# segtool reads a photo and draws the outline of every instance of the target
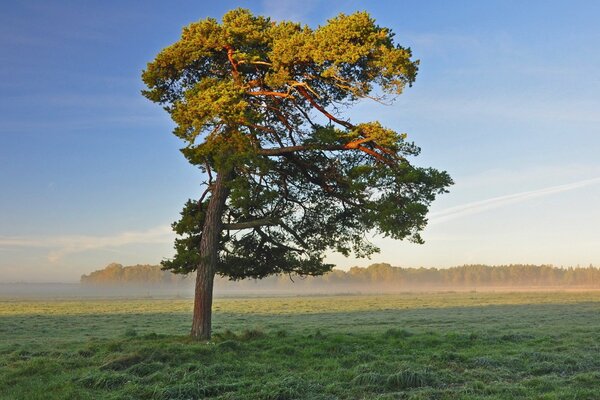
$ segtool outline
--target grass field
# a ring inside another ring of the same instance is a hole
[[[600,399],[600,291],[592,292],[523,293],[447,293],[370,296],[290,297],[215,300],[214,339],[211,343],[190,342],[187,337],[191,316],[191,300],[0,300],[0,399],[464,399]]]

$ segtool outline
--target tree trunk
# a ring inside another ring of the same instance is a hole
[[[211,326],[213,286],[216,269],[217,265],[220,233],[222,229],[222,215],[224,211],[225,203],[229,193],[229,188],[226,181],[229,174],[219,173],[211,191],[211,195],[206,212],[199,251],[201,256],[201,259],[197,269],[197,275],[195,289],[195,296],[191,334],[192,337],[199,340],[210,340],[211,336]]]

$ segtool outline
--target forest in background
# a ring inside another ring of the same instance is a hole
[[[334,290],[342,288],[346,290],[402,290],[418,288],[471,288],[494,287],[600,287],[600,269],[591,265],[587,267],[557,267],[550,265],[524,265],[520,264],[493,266],[483,265],[466,265],[448,268],[413,268],[395,267],[385,263],[377,263],[365,268],[361,267],[353,267],[346,271],[335,269],[323,276],[307,277],[280,275],[271,276],[261,280],[248,279],[239,281],[232,281],[222,277],[216,277],[215,284],[216,289],[235,290],[319,290],[323,289]],[[113,262],[104,268],[82,276],[80,282],[86,285],[142,285],[188,287],[192,286],[195,279],[195,274],[181,275],[162,270],[159,265],[144,265],[124,266]]]

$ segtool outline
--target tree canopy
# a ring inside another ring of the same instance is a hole
[[[422,243],[419,232],[425,227],[428,208],[437,195],[445,192],[452,181],[446,172],[413,166],[408,159],[421,151],[405,134],[383,126],[377,120],[355,123],[341,115],[357,102],[366,98],[385,102],[414,82],[418,66],[409,49],[395,44],[391,30],[380,26],[365,12],[337,16],[316,29],[287,21],[276,22],[243,9],[236,9],[225,14],[221,22],[208,18],[185,27],[180,40],[160,52],[143,73],[143,79],[148,88],[143,93],[147,98],[162,105],[177,125],[173,133],[184,141],[183,155],[206,174],[205,190],[199,199],[188,201],[173,228],[180,237],[175,242],[175,258],[163,262],[164,268],[183,274],[197,270],[196,291],[192,336],[209,339],[213,283],[215,274],[237,279],[260,278],[273,274],[321,275],[334,266],[323,261],[327,250],[364,258],[379,250],[366,239],[370,233]]]
[[[407,238],[420,243],[429,204],[452,183],[446,172],[412,166],[407,157],[419,155],[419,148],[406,140],[406,135],[384,127],[377,121],[354,124],[338,114],[360,99],[371,98],[381,101],[400,93],[416,79],[418,61],[412,60],[410,49],[394,44],[392,31],[377,25],[366,12],[337,16],[316,29],[290,22],[275,22],[242,9],[227,12],[220,23],[211,17],[185,27],[180,40],[162,51],[142,74],[148,89],[143,94],[151,100],[163,104],[177,125],[173,133],[186,142],[182,152],[188,160],[207,174],[206,191],[199,200],[187,201],[180,220],[172,226],[181,237],[176,240],[176,258],[164,262],[164,267],[176,272],[188,273],[197,269],[201,255],[198,250],[215,173],[226,175],[229,194],[222,216],[223,231],[220,237],[217,273],[236,279],[251,277],[259,278],[274,273],[322,274],[333,266],[323,262],[323,254],[329,250],[366,257],[378,249],[365,239],[368,231],[399,239]]]

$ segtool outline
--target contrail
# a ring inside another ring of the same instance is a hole
[[[465,216],[470,215],[497,208],[507,205],[522,202],[531,199],[568,191],[595,184],[600,182],[600,177],[573,183],[549,187],[536,190],[501,196],[448,208],[444,210],[430,214],[429,225],[447,221]]]

